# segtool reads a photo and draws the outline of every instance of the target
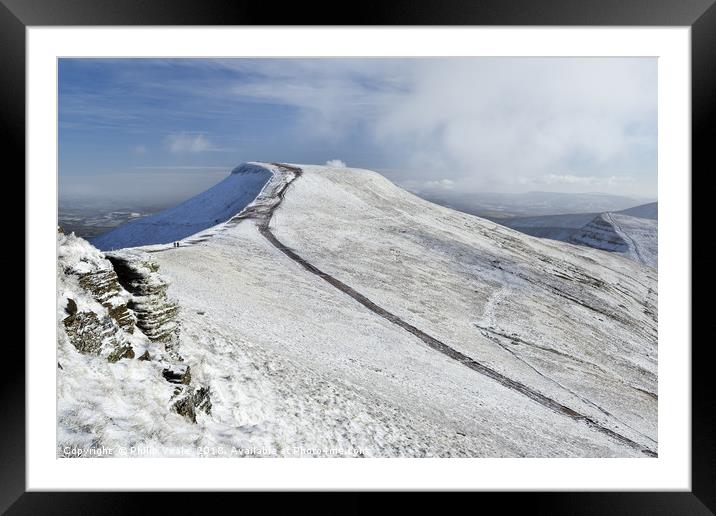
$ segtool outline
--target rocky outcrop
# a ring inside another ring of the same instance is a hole
[[[193,391],[190,389],[179,389],[175,390],[176,400],[173,405],[173,410],[191,421],[195,423],[197,413],[201,411],[207,414],[211,414],[210,390],[206,387],[200,387]]]
[[[127,337],[134,332],[135,320],[128,308],[129,295],[120,285],[111,265],[100,253],[84,240],[73,235],[66,235],[58,227],[58,282],[61,290],[60,309],[62,323],[69,340],[80,353],[105,356],[109,362],[115,362],[123,358],[130,358],[135,355]]]
[[[173,364],[163,370],[162,374],[167,381],[171,383],[187,385],[191,383],[191,377],[190,368],[188,365],[180,364]]]
[[[120,283],[132,296],[127,306],[136,319],[136,325],[151,341],[163,344],[165,352],[162,358],[162,375],[166,381],[175,385],[171,403],[171,409],[195,423],[198,410],[209,414],[211,407],[209,388],[193,384],[189,365],[185,364],[179,349],[179,341],[180,327],[178,321],[179,306],[168,298],[167,291],[169,284],[159,273],[159,267],[147,253],[135,250],[124,250],[105,254],[113,266]],[[154,360],[149,353],[145,352],[139,360]]]
[[[85,312],[77,312],[69,315],[63,320],[68,337],[77,350],[82,353],[89,354],[100,354],[104,343],[108,338],[116,342],[115,336],[117,335],[116,329],[109,318],[104,318],[100,319],[97,314],[91,311]],[[71,298],[69,302],[74,302]]]
[[[146,253],[126,250],[107,254],[107,258],[112,264],[121,284],[133,296],[127,305],[136,318],[136,326],[152,341],[165,343],[170,350],[172,343],[177,340],[179,332],[179,326],[176,320],[179,308],[177,304],[168,299],[167,294],[168,283],[158,273],[158,266],[149,257]]]
[[[195,423],[198,412],[211,413],[210,388],[193,384],[189,366],[179,352],[179,306],[167,297],[168,282],[158,273],[158,267],[147,254],[134,250],[124,250],[105,255],[84,240],[73,235],[66,235],[58,228],[58,282],[59,288],[58,319],[69,342],[81,354],[102,356],[111,364],[123,359],[135,359],[154,363],[158,374],[174,387],[169,408]]]
[[[116,321],[121,328],[129,333],[133,333],[135,326],[135,318],[129,310],[126,297],[122,295],[124,292],[118,281],[116,273],[112,270],[105,271],[96,271],[78,275],[79,285],[92,294],[93,298],[106,308],[109,316]]]
[[[200,410],[210,415],[212,406],[210,398],[210,389],[207,387],[201,387],[194,392],[193,397],[194,406],[196,410]]]

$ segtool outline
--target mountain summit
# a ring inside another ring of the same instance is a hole
[[[129,222],[91,240],[97,248],[104,251],[114,249],[142,246],[152,244],[164,244],[180,240],[203,230],[224,222],[239,212],[255,199],[272,175],[267,169],[252,163],[245,163],[233,169],[228,177],[210,189],[174,207],[153,215]]]

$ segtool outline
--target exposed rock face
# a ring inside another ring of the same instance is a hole
[[[80,354],[103,356],[110,364],[125,359],[133,359],[138,355],[138,361],[154,363],[153,369],[174,387],[168,408],[195,423],[198,412],[210,413],[211,407],[209,388],[193,384],[190,369],[179,352],[178,305],[167,298],[168,283],[158,274],[158,267],[145,252],[126,250],[105,256],[85,240],[58,230],[58,323],[63,328],[69,342]],[[58,362],[58,371],[66,372]]]
[[[186,365],[181,364],[179,365],[172,365],[168,368],[164,369],[162,373],[165,379],[171,383],[188,385],[191,381],[190,367]]]
[[[128,305],[125,299],[118,301],[118,296],[123,293],[114,270],[108,270],[85,273],[78,276],[80,286],[91,292],[95,300],[107,309],[109,316],[117,322],[122,329],[132,334],[135,326],[135,320],[133,315],[128,309]]]
[[[120,285],[110,263],[95,249],[84,240],[58,230],[58,270],[61,296],[59,309],[64,316],[62,321],[69,340],[80,353],[105,356],[110,362],[133,357],[134,353],[127,336],[133,333],[135,320],[128,308],[129,295]]]
[[[196,414],[199,409],[210,414],[211,405],[208,388],[202,387],[197,388],[192,383],[190,367],[184,363],[179,348],[179,337],[180,329],[177,319],[179,306],[167,297],[168,282],[159,274],[159,267],[151,258],[149,254],[135,250],[123,250],[106,254],[116,271],[119,282],[132,296],[127,306],[135,316],[137,328],[152,341],[163,344],[166,352],[163,357],[162,377],[169,382],[176,385],[172,399],[172,409],[192,422],[196,422]],[[153,360],[149,353],[145,352],[139,360]]]
[[[133,296],[127,305],[135,315],[137,327],[153,341],[166,343],[168,349],[172,348],[172,343],[178,338],[179,328],[176,319],[178,312],[178,305],[168,299],[166,293],[168,286],[167,282],[158,274],[158,266],[149,257],[146,253],[126,250],[107,254],[107,257],[114,267],[120,283]]]
[[[78,310],[76,302],[71,298],[68,298],[66,307],[65,308],[65,312],[70,316],[74,316],[77,312]]]
[[[197,412],[202,411],[207,414],[211,414],[211,409],[210,392],[209,388],[200,387],[192,393],[190,389],[179,390],[175,391],[177,401],[173,405],[173,410],[195,423]]]
[[[201,410],[210,415],[212,406],[210,398],[210,389],[207,387],[201,387],[193,393],[193,397],[194,405],[197,410]]]
[[[131,345],[126,344],[117,346],[113,352],[108,355],[107,359],[111,364],[125,358],[130,359],[134,358],[135,356],[134,350],[132,349]]]
[[[116,343],[116,338],[117,332],[111,320],[107,317],[100,319],[96,313],[90,311],[84,312],[76,312],[76,305],[74,305],[75,313],[70,315],[63,320],[67,334],[71,342],[81,353],[92,354],[100,354],[103,347],[103,343],[108,339]]]
[[[207,414],[211,414],[210,388],[202,386],[198,388],[192,387],[192,380],[189,366],[182,364],[172,364],[161,372],[167,381],[176,385],[174,392],[172,409],[192,422],[196,423],[196,415],[198,411],[202,411]]]

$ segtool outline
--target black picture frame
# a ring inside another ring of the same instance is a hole
[[[15,163],[15,170],[25,169],[25,29],[29,26],[138,25],[548,25],[687,26],[691,27],[692,59],[692,170],[714,171],[709,127],[714,127],[716,99],[716,4],[711,0],[489,0],[396,1],[362,5],[287,3],[278,6],[267,2],[229,0],[0,0],[0,125],[6,146],[5,162]],[[506,511],[528,505],[530,512],[550,514],[714,514],[716,510],[716,457],[712,425],[716,404],[710,376],[713,365],[709,360],[710,338],[692,345],[692,490],[688,492],[592,493],[482,493],[480,503],[490,500]],[[144,514],[150,497],[163,496],[171,512],[191,512],[193,507],[207,508],[205,496],[183,493],[153,495],[146,493],[51,493],[25,492],[25,358],[23,349],[6,341],[3,353],[5,367],[0,375],[0,428],[3,438],[0,450],[0,510],[12,514]],[[352,494],[349,502],[341,502],[341,512],[366,512],[374,510],[374,503]],[[695,229],[709,216],[697,217],[694,208],[708,206],[705,190],[692,189],[692,218]],[[692,303],[692,321],[708,320],[708,303]],[[253,501],[257,494],[211,494],[212,504],[231,496],[242,496],[242,504]],[[299,503],[293,509],[317,512],[324,502]],[[415,493],[403,507],[425,506],[424,496]],[[692,256],[692,265],[706,265],[706,257]],[[698,283],[705,290],[711,278]],[[692,185],[698,174],[691,173]],[[25,277],[33,273],[25,267]]]

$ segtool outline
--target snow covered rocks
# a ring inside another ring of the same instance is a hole
[[[100,355],[112,363],[124,358],[134,358],[134,352],[130,342],[134,328],[135,320],[128,308],[129,295],[120,285],[111,264],[95,249],[86,241],[73,235],[58,234],[58,283],[60,290],[58,313],[68,339],[80,353]]]
[[[179,328],[176,318],[179,308],[177,304],[169,300],[166,293],[168,286],[167,282],[158,273],[158,266],[149,257],[147,253],[127,251],[121,251],[106,254],[107,258],[113,265],[122,286],[132,295],[128,305],[136,317],[138,328],[153,341],[169,343],[176,339]]]
[[[157,266],[142,254],[124,254],[122,258],[113,257],[116,266],[88,242],[72,234],[66,235],[59,231],[58,236],[58,304],[57,311],[58,333],[58,405],[60,409],[58,423],[60,434],[66,437],[71,449],[84,446],[81,428],[87,428],[90,420],[104,419],[107,415],[93,413],[99,398],[107,397],[122,405],[130,404],[133,396],[147,397],[142,390],[153,383],[166,413],[171,409],[191,422],[196,422],[196,411],[200,408],[206,412],[211,406],[208,388],[192,385],[188,367],[177,350],[178,325],[176,321],[178,306],[166,298],[167,285],[157,272]],[[181,379],[176,386],[164,373],[170,370]],[[87,435],[89,443],[94,438]],[[102,425],[106,430],[107,420]]]

